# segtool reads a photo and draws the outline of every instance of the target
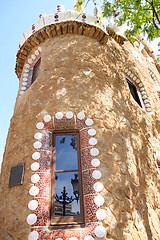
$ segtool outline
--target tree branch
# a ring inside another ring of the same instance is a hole
[[[150,3],[153,10],[153,15],[154,19],[156,17],[157,20],[160,25],[160,20],[157,13],[153,3],[153,0],[150,2]],[[156,24],[157,28],[158,29],[159,29],[157,25]],[[155,23],[155,20],[154,21]]]
[[[155,13],[153,11],[153,18],[152,22],[153,20],[153,24],[157,30],[158,28],[158,27],[155,22]]]

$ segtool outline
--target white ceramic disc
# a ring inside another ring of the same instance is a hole
[[[42,143],[38,141],[33,144],[34,148],[38,149],[42,147]]]
[[[94,200],[95,204],[100,207],[101,206],[104,204],[104,198],[100,195],[99,195],[95,197]]]
[[[97,139],[93,137],[89,139],[89,144],[92,145],[92,146],[97,144]]]
[[[77,118],[80,120],[84,119],[85,118],[85,114],[82,112],[81,112],[77,114]]]
[[[37,174],[35,174],[31,176],[31,181],[32,183],[36,183],[40,180],[40,176]]]
[[[40,153],[38,152],[36,152],[32,154],[32,159],[37,160],[40,158]]]
[[[38,240],[39,235],[37,231],[33,231],[29,234],[28,239],[29,240]]]
[[[88,133],[90,136],[94,136],[96,134],[96,130],[94,129],[90,129],[89,128]]]
[[[39,163],[35,162],[31,164],[31,170],[33,171],[37,171],[39,169],[40,165]]]
[[[95,233],[97,237],[102,238],[105,236],[106,232],[105,228],[102,226],[97,226],[95,229]]]
[[[70,111],[69,110],[66,114],[66,118],[71,119],[73,117],[73,113]]]
[[[97,192],[99,192],[103,190],[103,188],[104,188],[102,183],[98,182],[97,181],[94,185],[94,190]]]
[[[38,132],[34,134],[34,138],[37,139],[37,140],[42,138],[42,133]]]
[[[99,150],[97,148],[93,148],[90,150],[90,154],[93,156],[97,156],[99,154]]]
[[[36,125],[37,129],[43,129],[44,125],[43,122],[38,122]]]
[[[51,120],[51,116],[49,115],[45,115],[44,117],[44,121],[47,122],[49,122]]]
[[[27,217],[27,222],[29,225],[33,225],[37,220],[37,216],[34,214],[29,214]]]
[[[56,118],[58,119],[62,119],[63,117],[63,113],[61,112],[57,112],[55,115]]]
[[[38,202],[35,200],[31,200],[28,204],[28,208],[33,211],[34,210],[38,207]]]
[[[100,179],[102,175],[102,173],[98,170],[94,170],[92,174],[92,177],[96,179]]]
[[[101,164],[100,163],[99,159],[95,158],[94,159],[93,158],[91,162],[92,166],[97,167]]]
[[[91,126],[93,124],[93,120],[91,119],[87,119],[85,122],[85,123],[87,126]]]
[[[29,190],[29,194],[32,196],[36,196],[39,192],[39,188],[35,186],[32,186]]]

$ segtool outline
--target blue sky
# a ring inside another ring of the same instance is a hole
[[[43,13],[49,14],[54,13],[56,6],[60,4],[64,5],[66,10],[73,10],[74,2],[73,0],[59,0],[61,1],[53,0],[30,0],[26,1],[14,0],[0,0],[0,8],[1,12],[0,17],[1,26],[0,37],[0,63],[1,74],[0,101],[0,126],[1,124],[0,133],[0,164],[2,160],[5,144],[11,117],[12,117],[17,94],[19,85],[19,81],[16,75],[14,70],[16,62],[15,54],[20,40],[23,33],[26,30],[30,27],[37,21],[40,14]]]
[[[43,13],[49,14],[54,13],[55,7],[60,4],[64,5],[66,10],[73,10],[74,0],[44,0],[30,0],[26,1],[14,0],[0,0],[0,8],[1,12],[0,17],[1,28],[0,33],[0,63],[1,74],[0,101],[0,127],[0,164],[2,160],[5,144],[11,117],[12,117],[17,94],[19,85],[19,81],[16,75],[14,70],[16,61],[15,60],[15,53],[22,35],[24,31],[28,29],[33,24],[37,21],[40,14]],[[91,0],[88,5],[86,13],[92,14],[94,6]],[[103,1],[101,0],[100,5]]]

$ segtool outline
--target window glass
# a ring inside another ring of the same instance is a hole
[[[31,80],[32,84],[36,79],[38,75],[40,69],[41,57],[36,63],[34,66],[33,71],[32,78],[32,82]]]
[[[78,185],[78,172],[65,172],[63,173],[56,173],[55,195],[55,210],[54,215],[57,216],[73,216],[80,215],[80,211],[79,192],[79,187],[77,187],[75,195],[74,193],[73,186],[73,182]],[[77,196],[77,201],[76,199]]]
[[[77,140],[76,135],[60,135],[56,136],[56,142],[55,144],[56,148],[56,170],[78,170],[77,152]]]
[[[67,130],[65,131],[55,131],[53,134],[53,166],[52,189],[52,196],[51,203],[52,201],[51,212],[51,224],[56,225],[60,224],[61,225],[68,223],[69,224],[84,224],[84,210],[83,203],[81,179],[80,158],[79,131],[75,130]]]
[[[128,78],[126,78],[130,91],[134,99],[139,105],[141,107],[142,107],[139,96],[138,95],[137,90],[134,84],[132,84]]]

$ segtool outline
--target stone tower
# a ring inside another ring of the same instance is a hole
[[[105,27],[93,17],[71,11],[62,11],[59,5],[56,12],[50,15],[40,15],[39,20],[23,34],[17,53],[16,73],[20,81],[20,85],[13,116],[11,120],[2,166],[0,202],[0,239],[7,240],[35,240],[39,239],[70,240],[96,240],[100,239],[121,240],[160,240],[160,203],[160,177],[158,169],[160,165],[160,124],[159,96],[160,86],[160,77],[154,56],[148,44],[142,39],[138,38],[132,43],[114,27]]]

